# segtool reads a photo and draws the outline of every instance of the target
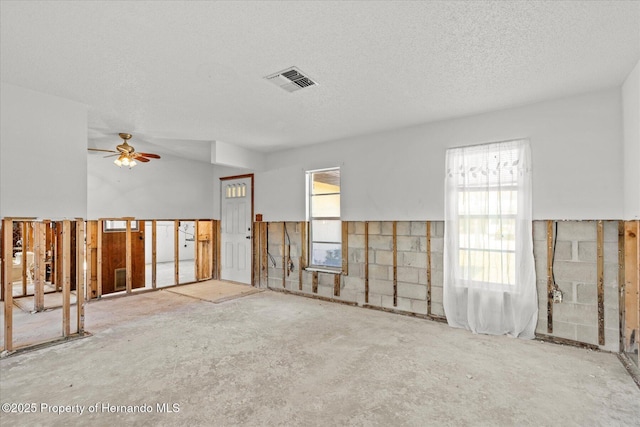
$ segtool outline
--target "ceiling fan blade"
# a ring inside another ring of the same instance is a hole
[[[159,155],[150,153],[141,153],[139,152],[135,154],[142,156],[149,158],[158,159],[162,158]]]
[[[137,161],[145,162],[149,162],[150,160],[144,157],[138,155],[134,155],[134,159]],[[140,153],[135,153],[138,154]]]
[[[112,150],[100,149],[92,148],[88,148],[89,151],[107,152],[113,153],[117,153],[116,151]]]
[[[105,158],[106,158],[118,156],[120,155],[120,153],[116,153],[116,154],[109,155],[102,157]]]

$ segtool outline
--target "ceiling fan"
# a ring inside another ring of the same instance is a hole
[[[136,152],[133,146],[129,145],[128,142],[132,137],[132,135],[127,133],[119,133],[120,139],[122,137],[123,143],[116,146],[117,151],[111,150],[92,148],[88,148],[89,151],[116,153],[105,157],[119,156],[114,162],[119,167],[123,166],[134,167],[138,161],[146,163],[150,161],[150,159],[158,159],[162,158],[158,154]]]

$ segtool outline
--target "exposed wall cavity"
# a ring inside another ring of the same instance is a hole
[[[266,229],[267,244],[256,244],[256,285],[370,307],[385,309],[436,319],[443,319],[443,267],[444,221],[372,221],[368,222],[348,222],[346,259],[348,266],[348,275],[300,270],[300,264],[304,265],[305,222],[275,222],[263,224]],[[620,344],[619,321],[619,221],[534,221],[534,253],[537,276],[539,315],[537,334],[563,339],[617,352]],[[550,303],[547,261],[550,255],[553,265],[551,281],[564,295],[561,303]],[[548,241],[555,246],[555,254],[548,255]],[[552,328],[548,327],[550,304]],[[597,261],[600,253],[602,257],[600,268]],[[546,234],[550,227],[552,235]],[[263,253],[268,247],[268,254]]]

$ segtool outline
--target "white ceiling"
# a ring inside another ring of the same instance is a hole
[[[293,2],[45,1],[1,1],[1,80],[89,105],[90,138],[99,139],[122,132],[179,140],[219,140],[263,152],[499,109],[621,85],[640,57],[640,1],[507,2],[389,2]],[[291,94],[267,82],[262,77],[295,65],[320,84]]]

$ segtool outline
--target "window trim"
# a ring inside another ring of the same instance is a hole
[[[316,217],[312,217],[313,205],[312,201],[314,196],[312,188],[313,182],[313,174],[328,171],[337,171],[340,175],[340,191],[342,178],[341,173],[341,168],[338,166],[326,168],[305,171],[306,177],[306,209],[307,213],[308,229],[306,270],[337,274],[341,274],[342,270],[343,262],[341,261],[339,266],[332,266],[313,263],[313,247],[314,243],[329,244],[336,244],[340,245],[340,258],[343,259],[344,255],[342,252],[342,237],[341,232],[339,241],[327,241],[313,240],[313,221],[339,221],[341,229],[342,228],[341,209],[341,198],[340,201],[340,216],[335,217],[331,216]],[[341,192],[325,193],[319,194],[315,196],[342,196]]]

